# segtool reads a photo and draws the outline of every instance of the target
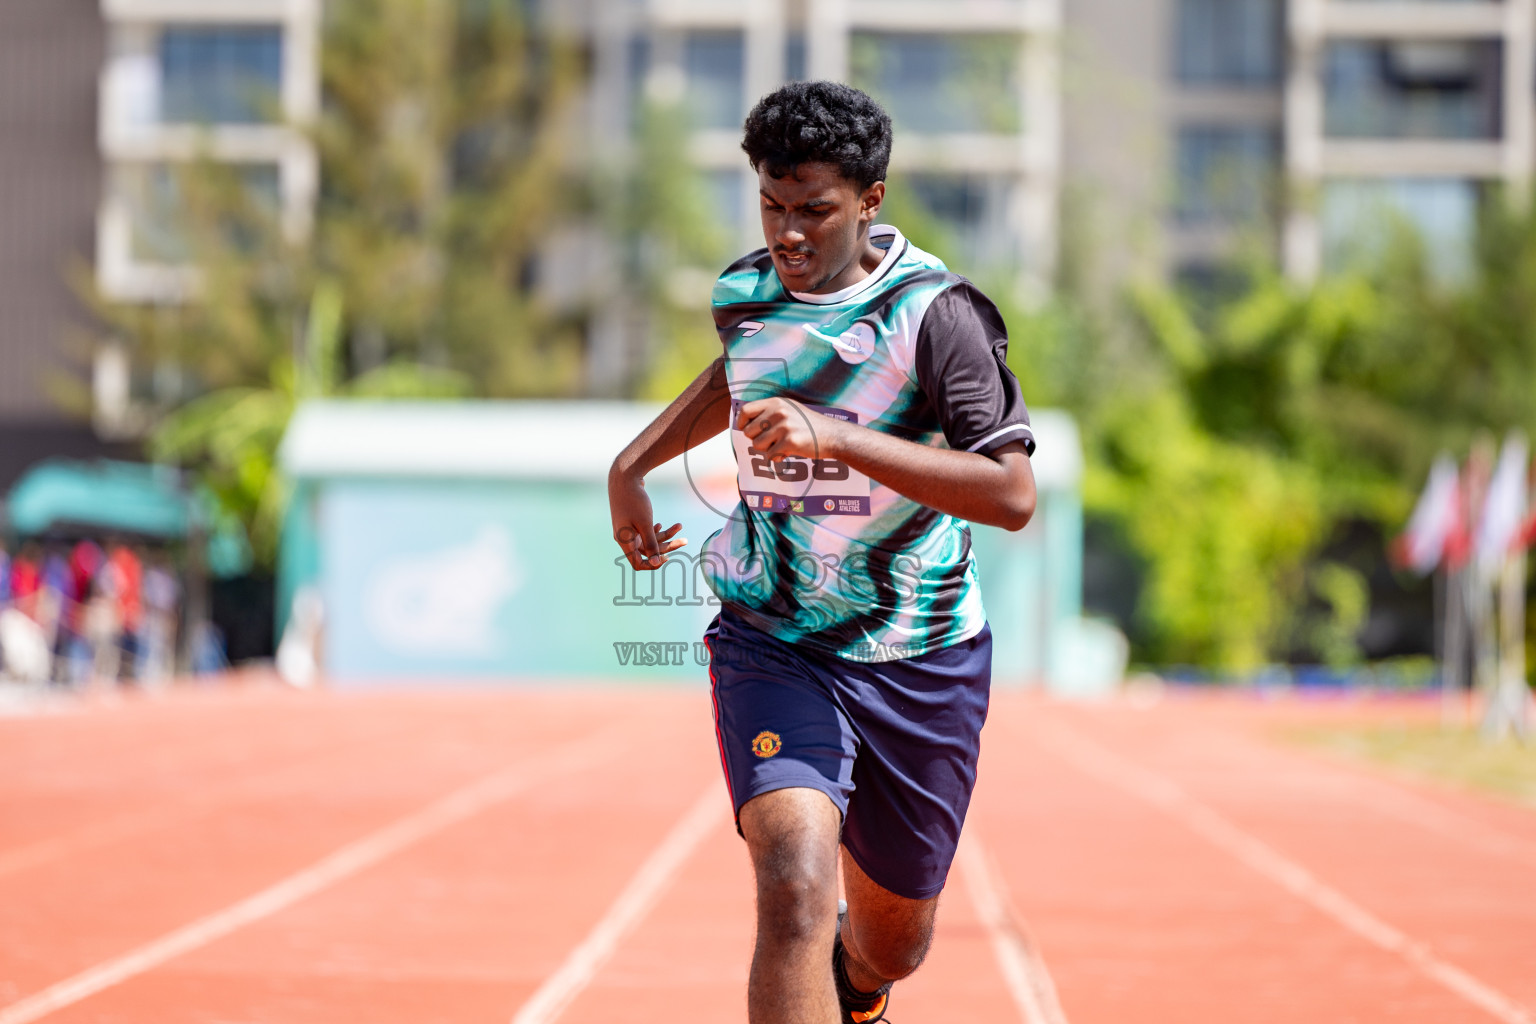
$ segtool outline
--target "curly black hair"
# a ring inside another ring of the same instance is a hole
[[[745,120],[742,146],[755,170],[765,170],[774,178],[784,177],[802,163],[823,162],[838,165],[842,176],[857,183],[861,189],[885,178],[891,153],[892,129],[890,117],[873,99],[860,90],[834,81],[792,82],[761,98]]]

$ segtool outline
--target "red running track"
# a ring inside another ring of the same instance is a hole
[[[0,1023],[302,1024],[351,1021],[684,1024],[740,1020],[751,937],[750,881],[744,848],[730,827],[705,691],[603,689],[350,695],[229,687],[0,719]],[[1425,714],[1413,704],[1266,702],[1234,697],[1172,697],[1153,704],[1063,705],[1008,692],[995,700],[967,842],[940,913],[939,935],[928,964],[898,989],[891,1015],[902,1024],[980,1020],[1048,1024],[1536,1021],[1536,812],[1391,778],[1282,745],[1270,737],[1280,723]]]

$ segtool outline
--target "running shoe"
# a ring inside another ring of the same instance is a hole
[[[845,951],[841,938],[841,927],[847,911],[846,902],[839,899],[839,909],[833,953],[833,970],[836,989],[841,1010],[842,1024],[871,1024],[883,1020],[888,1006],[891,984],[887,984],[872,993],[859,992],[848,979],[844,963]]]

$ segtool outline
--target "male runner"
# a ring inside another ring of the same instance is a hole
[[[758,175],[766,247],[728,267],[714,290],[713,313],[725,350],[615,461],[608,481],[615,536],[637,569],[656,569],[686,541],[654,521],[644,474],[729,427],[737,455],[741,501],[724,528],[705,543],[699,562],[723,609],[708,631],[718,738],[729,790],[756,875],[757,935],[748,993],[751,1024],[862,1024],[883,1018],[891,984],[915,971],[929,947],[936,908],[969,803],[990,686],[990,634],[979,599],[967,520],[1020,530],[1034,513],[1033,435],[1017,382],[1005,365],[1006,334],[996,308],[972,285],[877,219],[892,140],[890,119],[868,95],[842,84],[789,84],[761,100],[746,120],[743,147]],[[838,915],[839,845],[847,914]]]

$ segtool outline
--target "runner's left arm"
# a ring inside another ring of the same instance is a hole
[[[620,453],[610,468],[608,487],[614,537],[636,570],[658,569],[666,560],[666,555],[686,545],[686,540],[676,536],[681,527],[678,523],[663,531],[660,523],[654,523],[651,503],[645,488],[645,476],[659,466],[726,429],[729,422],[729,396],[723,357],[715,359],[678,397]]]

